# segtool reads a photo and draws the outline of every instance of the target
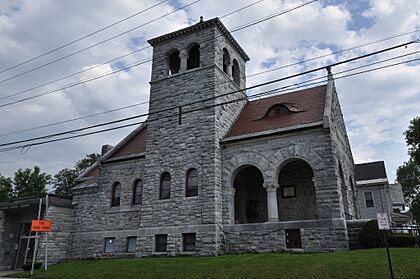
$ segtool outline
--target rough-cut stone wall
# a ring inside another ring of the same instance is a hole
[[[345,218],[349,219],[358,217],[357,200],[357,193],[355,187],[355,180],[354,163],[350,145],[346,130],[345,124],[339,101],[337,92],[335,88],[334,82],[330,79],[327,89],[327,95],[330,94],[331,100],[330,114],[329,115],[328,124],[331,130],[331,135],[333,151],[335,156],[335,167],[336,179],[338,182],[338,188],[340,193],[342,208],[342,213]],[[342,172],[339,170],[341,166]]]
[[[106,163],[104,162],[99,176],[97,186],[83,189],[75,191],[73,199],[75,222],[74,233],[71,237],[71,244],[69,250],[69,257],[74,258],[106,257],[120,255],[118,256],[126,255],[127,237],[132,237],[137,235],[137,230],[140,226],[142,204],[132,205],[134,180],[144,178],[144,158],[137,158],[118,162]],[[117,181],[121,183],[121,193],[120,206],[111,208],[112,184]],[[115,251],[112,255],[104,253],[104,237],[115,237]]]
[[[59,207],[53,206],[49,206],[47,219],[51,220],[53,225],[52,230],[48,235],[48,260],[49,264],[55,264],[63,261],[67,259],[67,253],[70,246],[71,234],[73,230],[74,223],[73,212],[72,208]],[[46,234],[41,232],[40,236],[38,257],[38,261],[44,262],[45,256],[45,252]]]
[[[15,246],[17,239],[18,229],[19,227],[15,220],[17,220],[18,216],[10,212],[0,211],[0,270],[10,269],[14,264],[13,260],[15,253]],[[8,237],[12,233],[14,237],[12,238]]]
[[[240,167],[246,165],[252,165],[258,167],[264,175],[264,185],[277,185],[279,172],[282,166],[291,159],[301,159],[307,162],[313,170],[314,174],[313,178],[316,200],[317,220],[326,223],[330,222],[328,227],[316,227],[311,229],[318,234],[318,239],[323,250],[334,249],[334,245],[338,250],[347,248],[347,236],[346,225],[341,213],[340,196],[335,175],[334,156],[332,150],[330,134],[328,129],[323,129],[321,125],[319,128],[313,128],[300,131],[291,132],[280,135],[275,135],[234,142],[226,143],[223,153],[224,166],[223,171],[223,222],[225,226],[233,224],[234,209],[232,183],[234,177]]]

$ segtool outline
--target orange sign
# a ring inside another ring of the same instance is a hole
[[[52,228],[52,224],[51,220],[32,220],[32,231],[39,232],[50,232]]]

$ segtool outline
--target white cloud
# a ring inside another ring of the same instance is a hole
[[[359,30],[349,30],[349,24],[356,18],[345,1],[321,1],[233,34],[252,59],[247,65],[248,74],[288,64],[333,52],[337,50],[368,42],[394,34],[409,31],[419,26],[420,2],[411,0],[371,0],[369,9],[361,13],[374,21]],[[418,74],[420,65],[405,65],[393,68],[336,81],[356,162],[386,159],[389,176],[393,177],[395,168],[407,158],[402,133],[406,128],[409,120],[419,114],[420,100]],[[133,0],[113,1],[61,1],[53,0],[13,1],[3,0],[0,4],[0,68],[15,64],[93,31],[158,2]],[[17,105],[0,109],[0,128],[2,133],[67,119],[148,100],[150,69],[150,62],[118,74]],[[197,22],[202,15],[206,19],[222,15],[251,3],[255,1],[202,1],[190,7],[187,12],[182,11],[63,61],[0,85],[0,97],[104,62],[133,50],[133,38],[148,39],[186,26],[188,22]],[[69,167],[86,154],[99,150],[102,143],[117,144],[131,129],[118,131],[32,148],[24,156],[17,152],[1,153],[0,158],[0,173],[10,175],[17,169],[39,164],[43,170],[53,173],[64,167]],[[171,11],[173,7],[165,4],[110,29],[34,62],[0,75],[2,79],[90,45]],[[408,36],[390,41],[269,73],[248,79],[248,84],[255,84],[364,53],[376,50],[408,40]],[[247,9],[223,19],[225,26],[232,28],[302,3],[301,1],[286,1],[266,0]],[[116,119],[147,111],[147,105],[64,125],[0,138],[0,142],[9,141],[73,128]],[[116,66],[107,64],[84,74],[26,94],[28,96],[57,88],[69,82],[75,82],[113,70]],[[150,57],[151,49],[123,59],[124,65]],[[411,45],[408,50],[402,49],[370,60],[380,59],[419,49]],[[364,60],[350,66],[363,65]],[[347,67],[337,67],[335,73]],[[148,45],[143,41],[141,47]],[[183,4],[191,3],[183,0]]]

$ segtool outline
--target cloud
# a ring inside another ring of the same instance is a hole
[[[315,3],[233,34],[251,58],[247,66],[247,73],[251,74],[323,55],[399,33],[413,30],[419,27],[420,2],[408,0],[379,0],[363,1],[363,5],[354,5],[347,1],[329,0]],[[356,162],[385,159],[391,180],[395,173],[395,168],[407,158],[403,135],[410,119],[419,115],[420,99],[418,75],[419,65],[414,63],[349,78],[337,80],[337,86]],[[6,0],[0,2],[0,64],[2,68],[15,64],[82,36],[152,5],[158,1],[123,0],[119,1],[57,1],[51,0],[11,1]],[[0,109],[0,130],[4,133],[99,112],[148,100],[151,63],[147,63],[120,73],[24,103]],[[19,78],[0,84],[0,96],[4,96],[77,71],[91,67],[148,45],[146,40],[197,22],[202,15],[206,19],[226,14],[255,1],[216,1],[201,1],[185,10],[178,12],[111,41]],[[10,175],[19,168],[31,167],[35,164],[40,165],[43,171],[54,173],[65,167],[70,167],[87,153],[98,152],[102,143],[115,144],[133,129],[121,130],[32,148],[23,155],[17,151],[0,154],[0,173]],[[145,23],[191,1],[183,0],[167,3],[114,27],[47,56],[0,75],[0,80],[88,46],[131,28]],[[373,51],[409,40],[409,35],[373,45],[256,76],[247,79],[248,86]],[[221,20],[230,29],[300,4],[302,1],[284,1],[266,0]],[[129,109],[102,115],[67,124],[0,138],[0,142],[16,140],[103,122],[146,112],[148,106],[138,106]],[[121,62],[103,65],[81,75],[29,92],[24,96],[30,96],[60,87],[70,82],[79,82],[148,58],[152,55],[150,48],[125,58]],[[416,50],[419,46],[410,46],[407,50],[403,49],[333,69],[335,73],[347,68]],[[272,86],[286,85],[307,79],[302,77]]]

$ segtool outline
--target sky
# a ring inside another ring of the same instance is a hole
[[[153,53],[146,40],[196,23],[202,15],[205,20],[218,16],[229,30],[309,1],[282,0],[243,0],[239,1],[207,0],[194,1],[114,0],[76,0],[70,1],[48,0],[1,0],[0,5],[0,71],[42,54],[150,7],[156,6],[127,20],[30,62],[0,73],[0,144],[41,136],[148,112],[147,104],[134,105],[148,101],[151,63],[145,63],[123,70],[127,65],[150,58]],[[232,34],[251,58],[246,66],[248,86],[312,69],[414,40],[420,39],[420,0],[320,0]],[[410,119],[420,115],[420,65],[417,61],[340,79],[340,71],[407,54],[403,57],[373,67],[419,58],[419,54],[408,54],[420,50],[420,42],[333,68],[340,100],[355,162],[360,163],[379,160],[384,160],[390,181],[394,181],[397,167],[408,159],[403,132],[407,129]],[[53,174],[64,168],[70,168],[87,154],[100,151],[102,144],[115,145],[135,128],[131,127],[100,134],[0,153],[0,174],[11,177],[17,169],[40,166],[42,171]],[[102,112],[125,106],[132,106],[126,109],[38,129],[36,127]],[[325,75],[320,72],[310,76],[304,76],[275,84],[275,88]],[[118,73],[64,89],[67,85],[76,83],[120,69]],[[53,93],[13,104],[9,103],[52,91]],[[283,66],[325,55],[325,57],[287,67]],[[143,49],[118,60],[110,60],[139,49]],[[253,3],[254,5],[228,16],[223,16]],[[246,93],[250,95],[269,89],[265,87]],[[70,75],[69,77],[44,86],[39,86]],[[396,38],[368,44],[391,36]],[[268,70],[274,70],[263,74],[253,75]],[[86,48],[78,54],[70,54]],[[91,46],[105,40],[101,45]]]

